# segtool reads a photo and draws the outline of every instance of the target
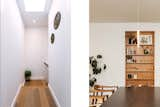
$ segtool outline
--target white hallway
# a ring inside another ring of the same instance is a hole
[[[53,0],[50,4],[50,8],[46,7],[49,10],[44,12],[41,16],[39,20],[31,16],[35,14],[29,14],[19,9],[22,9],[20,5],[18,0],[0,0],[0,23],[1,27],[0,28],[0,107],[9,107],[14,106],[15,101],[19,91],[24,82],[24,71],[27,69],[31,69],[32,73],[32,79],[43,79],[47,76],[44,72],[43,62],[47,62],[49,66],[48,76],[48,80],[49,86],[53,96],[56,101],[58,107],[71,107],[71,65],[70,67],[71,59],[70,53],[71,49],[71,42],[70,38],[71,38],[70,4],[70,0]],[[61,19],[61,23],[58,29],[56,31],[53,27],[53,21],[55,16],[58,11],[60,11],[62,15]],[[52,33],[56,34],[55,35],[55,40],[54,44],[51,44],[50,39]],[[45,19],[41,18],[44,14],[48,17]],[[40,13],[35,13],[38,17],[39,14]],[[32,19],[36,19],[36,22]]]

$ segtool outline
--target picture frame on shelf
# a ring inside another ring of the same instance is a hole
[[[140,35],[138,39],[139,46],[140,45],[152,45],[152,35]]]

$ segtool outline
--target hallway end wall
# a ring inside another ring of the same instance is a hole
[[[31,80],[32,79],[45,79],[49,76],[46,75],[48,75],[47,70],[44,64],[44,62],[48,62],[48,28],[46,27],[27,27],[25,28],[24,45],[25,61],[25,69],[27,69],[31,70],[32,74]]]

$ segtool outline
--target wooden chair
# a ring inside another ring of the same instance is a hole
[[[108,96],[100,94],[97,94],[102,92],[98,90],[93,90],[91,92],[90,90],[90,95],[89,98],[90,100],[89,104],[90,102],[90,107],[100,107],[100,106],[103,102],[107,100]]]
[[[105,95],[108,97],[112,95],[118,88],[117,86],[105,86],[99,85],[95,85],[94,88],[96,92],[97,90],[97,95],[100,94],[102,95],[100,96]]]
[[[94,88],[94,90],[90,91],[90,107],[100,107],[101,104],[109,98],[109,96],[110,96],[116,91],[118,87],[116,86],[109,86],[95,85]]]

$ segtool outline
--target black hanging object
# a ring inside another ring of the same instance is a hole
[[[101,67],[99,70],[99,73],[101,73],[102,69],[101,71]]]
[[[98,80],[94,77],[93,80],[95,82]]]
[[[96,68],[93,68],[93,74],[96,74]]]
[[[53,32],[51,35],[51,44],[53,44],[55,40],[55,36]]]
[[[96,68],[97,66],[97,62],[98,61],[94,60],[92,62],[92,67]]]
[[[54,28],[55,30],[58,29],[59,26],[61,21],[61,13],[59,12],[57,12],[55,17],[54,20]]]
[[[99,72],[97,68],[93,69],[93,74],[98,74]]]
[[[92,88],[94,84],[94,81],[90,80],[89,79],[89,84]]]
[[[90,80],[89,79],[89,84],[92,88],[93,87],[97,80],[95,77]]]
[[[97,55],[98,60],[99,59],[102,58],[102,55]]]
[[[106,64],[104,64],[104,71],[106,68]]]
[[[96,74],[98,74],[98,69],[96,67]]]
[[[91,56],[90,58],[89,56],[90,64],[92,64],[92,62],[93,56]]]
[[[90,60],[90,65],[92,62],[90,58]]]

